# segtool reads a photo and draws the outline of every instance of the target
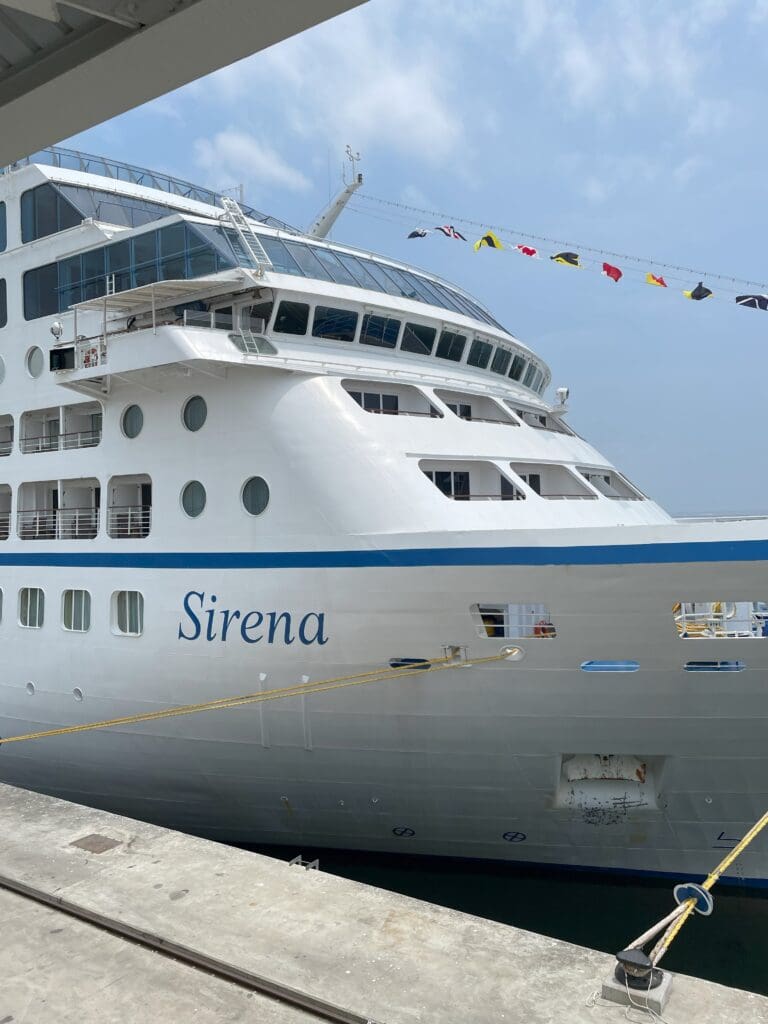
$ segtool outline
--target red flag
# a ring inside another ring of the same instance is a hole
[[[526,245],[518,244],[516,247],[517,250],[524,255],[531,257],[537,257],[538,254],[536,249]]]
[[[612,279],[613,281],[618,282],[623,275],[622,271],[617,267],[605,262],[602,265],[602,274]]]

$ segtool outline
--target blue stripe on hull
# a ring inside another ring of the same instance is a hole
[[[330,551],[266,552],[68,552],[64,553],[42,552],[0,553],[0,566],[29,566],[170,569],[280,569],[420,567],[453,566],[564,566],[714,563],[768,561],[768,539],[738,541],[689,542],[553,547],[480,547],[374,549]]]

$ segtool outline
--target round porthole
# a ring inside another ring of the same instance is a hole
[[[0,356],[0,384],[2,384],[4,380],[5,374],[5,365],[4,360]]]
[[[83,698],[83,692],[80,687],[75,687],[72,692],[74,697],[77,702],[82,702]]]
[[[127,407],[123,413],[122,420],[122,431],[126,437],[132,439],[138,436],[143,427],[143,413],[141,408],[134,404]]]
[[[26,682],[26,693],[30,696],[34,695],[36,689],[34,683],[30,682]]]
[[[187,515],[194,518],[200,515],[204,510],[206,503],[206,491],[203,485],[198,481],[191,481],[185,485],[182,491],[181,499],[183,508]]]
[[[200,396],[193,396],[185,403],[182,414],[183,422],[186,428],[193,432],[199,431],[206,422],[207,414],[207,405],[204,399]]]
[[[268,505],[270,496],[269,488],[265,480],[260,477],[252,477],[245,483],[242,493],[242,502],[245,509],[248,513],[255,516],[264,512]]]
[[[40,377],[44,368],[44,355],[41,348],[34,346],[28,352],[26,358],[26,364],[27,370],[30,376],[35,379]]]

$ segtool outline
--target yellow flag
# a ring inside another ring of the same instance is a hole
[[[474,243],[474,250],[477,251],[484,246],[497,249],[503,249],[504,247],[498,237],[493,232],[489,231]]]

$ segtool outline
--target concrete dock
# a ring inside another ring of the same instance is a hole
[[[492,1021],[575,1024],[625,1021],[624,1007],[606,1004],[589,1005],[589,997],[613,971],[614,959],[608,955],[269,858],[10,787],[0,785],[0,1024],[78,1022],[82,1024],[156,1020],[293,1024],[322,1020],[384,1024],[487,1024]],[[663,1018],[671,1024],[768,1024],[768,998],[678,975]]]

